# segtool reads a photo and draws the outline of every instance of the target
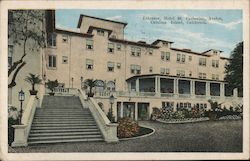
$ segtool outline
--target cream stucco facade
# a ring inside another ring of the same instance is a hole
[[[99,80],[99,87],[95,87],[95,98],[100,104],[106,113],[110,107],[108,99],[111,94],[115,95],[116,99],[113,109],[117,117],[121,117],[125,116],[123,109],[131,107],[134,119],[138,119],[140,108],[145,108],[149,119],[153,107],[161,107],[164,105],[170,105],[175,109],[179,107],[187,108],[189,107],[198,106],[209,109],[208,99],[216,100],[226,107],[232,106],[242,101],[237,95],[237,91],[227,91],[226,84],[224,80],[225,65],[230,59],[220,56],[222,51],[213,49],[206,51],[202,53],[194,52],[188,49],[179,49],[171,47],[172,42],[164,40],[157,40],[151,44],[141,41],[135,42],[124,39],[124,28],[130,24],[83,15],[81,14],[78,25],[80,32],[69,31],[61,29],[54,29],[56,45],[46,49],[46,78],[51,80],[56,79],[63,84],[63,88],[81,88],[82,84],[85,79],[92,79]],[[56,62],[55,67],[51,67],[49,60],[49,55],[54,55]]]

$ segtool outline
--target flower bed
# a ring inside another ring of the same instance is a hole
[[[242,117],[237,115],[226,115],[228,116],[223,116],[218,119],[220,120],[238,120],[242,119]]]
[[[152,135],[155,131],[155,130],[148,127],[140,126],[139,125],[139,129],[138,133],[130,137],[122,137],[120,138],[119,136],[119,140],[128,140],[140,138],[145,137]]]
[[[165,120],[161,119],[156,119],[156,121],[164,123],[174,124],[177,123],[191,123],[196,122],[207,121],[210,119],[207,117],[203,117],[199,118],[190,118],[176,119],[169,119]]]

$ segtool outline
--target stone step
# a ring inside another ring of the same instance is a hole
[[[83,116],[81,117],[88,116],[92,116],[89,114],[66,114],[68,113],[60,114],[56,114],[46,113],[42,113],[40,114],[35,114],[35,118],[37,116],[52,116],[56,117],[69,116]]]
[[[41,119],[55,120],[61,120],[68,119],[66,120],[73,119],[87,119],[85,120],[89,119],[93,119],[94,118],[89,116],[89,117],[84,116],[86,117],[82,116],[84,117],[80,116],[82,117],[74,117],[70,116],[64,117],[55,117],[51,116],[53,117],[50,117],[46,116],[48,117],[44,116],[40,117],[41,116],[37,116],[33,118],[35,119],[39,119],[43,120]]]
[[[88,121],[94,120],[94,118],[92,117],[86,117],[74,118],[76,117],[68,118],[47,118],[41,117],[39,118],[35,117],[33,121],[40,121],[38,120],[43,121],[47,120],[50,121],[85,121],[83,120]]]
[[[48,136],[62,136],[75,135],[73,136],[78,135],[82,135],[80,136],[89,135],[98,135],[102,134],[98,131],[94,131],[90,132],[92,131],[89,131],[85,132],[65,132],[57,133],[59,132],[55,133],[51,132],[49,133],[33,133],[29,135],[31,138],[35,137],[39,137],[43,136],[41,137]]]
[[[99,129],[95,128],[91,128],[93,129],[85,128],[87,129],[44,129],[32,130],[31,129],[30,134],[41,133],[60,133],[65,132],[63,133],[72,132],[99,132]]]
[[[95,121],[94,123],[71,123],[61,124],[47,123],[40,123],[42,124],[35,123],[31,126],[34,127],[60,127],[75,126],[95,126],[96,125]]]
[[[93,120],[87,121],[83,120],[79,121],[55,121],[57,120],[53,121],[49,121],[43,120],[45,121],[33,121],[34,126],[35,125],[42,124],[78,124],[91,123],[95,123],[95,121]]]
[[[48,140],[54,140],[69,139],[80,139],[95,138],[102,138],[102,135],[98,134],[94,134],[96,135],[85,135],[83,136],[79,135],[81,136],[76,135],[62,136],[45,136],[35,137],[31,137],[27,140],[31,141],[35,141]]]
[[[45,127],[37,126],[33,126],[32,125],[31,130],[37,130],[42,129],[40,130],[45,129],[92,129],[99,128],[95,125],[88,125],[90,126],[86,125],[82,125],[78,126],[80,125],[76,126],[74,124],[74,126],[72,125],[70,126],[48,126],[50,127],[46,126]]]
[[[29,141],[28,143],[29,145],[36,144],[43,144],[56,143],[60,143],[75,142],[99,142],[104,140],[101,138],[86,138],[88,139],[84,138],[86,139],[70,139],[54,140],[50,140],[34,141]]]

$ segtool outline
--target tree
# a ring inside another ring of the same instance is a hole
[[[45,32],[43,28],[43,23],[45,15],[44,11],[40,10],[11,10],[9,11],[8,22],[8,39],[12,42],[14,46],[18,46],[23,50],[19,53],[14,53],[17,54],[21,54],[19,55],[14,57],[19,57],[19,59],[13,62],[13,63],[8,70],[8,78],[12,81],[8,84],[8,88],[13,88],[16,84],[16,78],[21,69],[26,65],[26,61],[24,61],[24,58],[29,54],[33,54],[35,50],[36,51],[39,51],[39,49],[45,47]]]
[[[35,91],[35,85],[37,84],[41,84],[42,80],[41,78],[40,80],[40,76],[35,74],[30,73],[28,74],[30,75],[25,77],[27,78],[23,79],[32,85],[32,91]]]
[[[226,65],[226,69],[225,74],[226,72],[225,81],[229,82],[228,83],[228,88],[232,90],[235,88],[238,88],[239,94],[241,96],[243,96],[243,42],[239,42],[241,43],[237,44],[233,51],[231,52],[230,61],[229,59],[229,64]]]
[[[85,87],[88,88],[89,86],[89,91],[88,95],[89,97],[93,97],[94,93],[93,94],[92,90],[96,85],[96,80],[90,79],[86,79],[84,82]]]

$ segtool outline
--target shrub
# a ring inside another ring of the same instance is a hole
[[[184,119],[185,117],[184,113],[182,112],[184,111],[176,111],[173,116],[174,119]]]
[[[127,138],[132,137],[137,134],[138,134],[139,130],[139,127],[137,123],[130,118],[122,118],[118,121],[117,134],[119,138]]]
[[[9,106],[8,111],[8,144],[11,145],[11,144],[14,140],[14,127],[13,129],[12,125],[17,125],[19,122],[18,118],[19,118],[17,109],[14,107],[13,106]]]
[[[161,118],[161,116],[162,114],[160,109],[156,107],[153,107],[153,110],[151,116],[151,120],[155,120],[159,118]]]
[[[111,108],[110,108],[107,114],[107,116],[111,123],[114,123],[115,122],[115,118],[113,114],[113,111],[111,111]]]

